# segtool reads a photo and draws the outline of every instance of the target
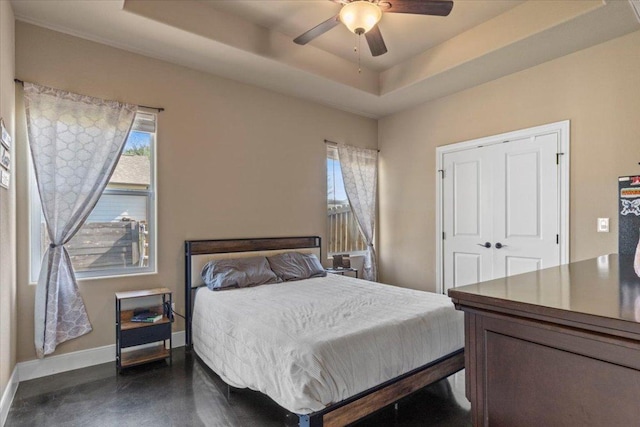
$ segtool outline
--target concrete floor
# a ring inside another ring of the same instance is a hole
[[[113,362],[20,383],[5,426],[137,426],[167,426],[262,427],[291,425],[291,417],[287,422],[287,412],[264,395],[248,390],[237,390],[231,393],[231,401],[226,400],[226,386],[219,377],[190,355],[186,355],[183,348],[174,349],[174,365],[170,367],[164,362],[157,362],[126,370],[120,375],[116,374]],[[469,403],[464,397],[464,374],[461,372],[426,388],[400,401],[396,412],[392,405],[354,424],[358,427],[371,426],[391,426],[395,427],[416,426],[471,426]]]

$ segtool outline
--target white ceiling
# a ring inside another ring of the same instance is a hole
[[[357,58],[353,51],[355,37],[340,25],[305,46],[295,45],[292,39],[339,12],[341,5],[325,0],[154,0],[11,0],[17,19],[66,33],[294,96],[304,98],[369,117],[382,117],[412,106],[468,88],[640,29],[640,25],[628,1],[613,0],[606,3],[601,0],[455,0],[452,13],[447,17],[416,16],[385,13],[380,25],[389,53],[373,59],[366,48],[362,49],[362,73],[358,73]]]

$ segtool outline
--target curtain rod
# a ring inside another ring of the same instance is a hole
[[[154,110],[161,112],[165,111],[166,110],[162,107],[154,107],[142,105],[136,105],[139,107]],[[16,78],[15,77],[14,82],[20,84],[24,86],[25,81]]]
[[[324,143],[326,144],[333,145],[338,145],[338,143],[330,140],[324,139]],[[378,148],[377,152],[379,153],[380,151]]]

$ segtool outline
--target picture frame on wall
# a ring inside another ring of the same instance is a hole
[[[4,169],[0,168],[0,186],[5,188],[8,189],[10,184],[10,173]]]
[[[0,117],[1,138],[1,142],[4,147],[8,150],[10,150],[11,149],[12,139],[10,135],[5,126],[4,122]]]
[[[3,119],[0,117],[0,166],[0,186],[7,189],[9,188],[11,176],[9,171],[11,166],[11,154],[12,138],[5,126]]]
[[[0,164],[7,169],[10,169],[11,162],[11,158],[10,151],[6,148],[4,146],[0,146]]]

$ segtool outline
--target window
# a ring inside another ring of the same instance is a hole
[[[358,253],[366,250],[366,244],[360,232],[359,227],[350,207],[346,194],[339,160],[337,147],[332,145],[327,145],[327,187],[328,243],[327,250],[329,256],[339,253]]]
[[[144,112],[138,112],[121,156],[112,176],[99,201],[83,226],[66,246],[78,278],[98,277],[155,272],[155,231],[156,227],[155,214],[156,207],[155,192],[155,171],[156,115]],[[50,242],[48,236],[40,203],[34,173],[31,169],[30,198],[31,219],[30,223],[31,241],[31,282],[37,282],[42,258]]]

